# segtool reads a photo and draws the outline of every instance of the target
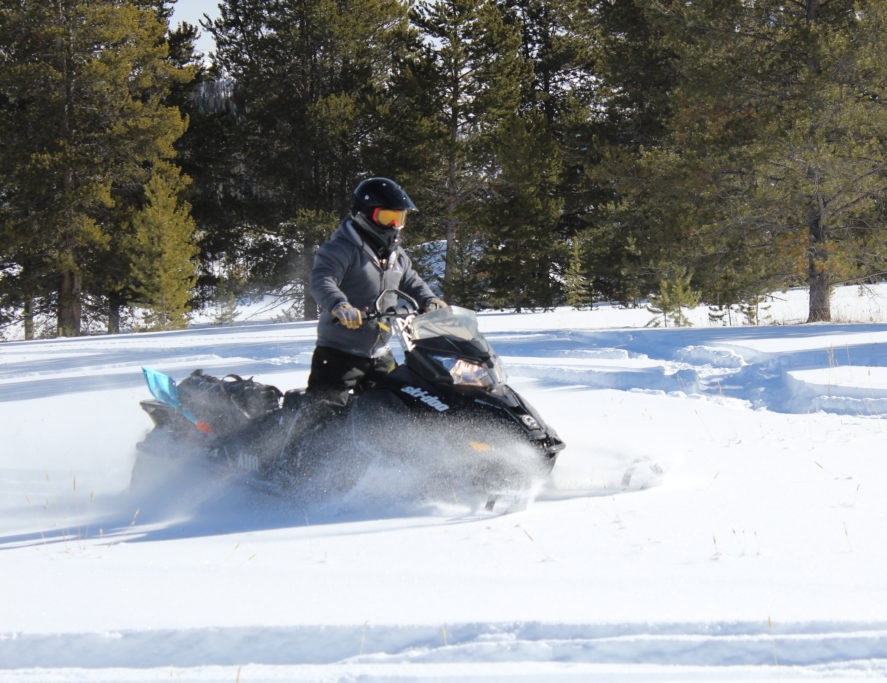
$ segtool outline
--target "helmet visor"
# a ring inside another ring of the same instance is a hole
[[[395,210],[378,207],[373,210],[372,220],[378,224],[391,228],[402,229],[405,223],[407,210]]]

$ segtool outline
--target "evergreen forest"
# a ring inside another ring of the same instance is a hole
[[[838,285],[883,280],[887,266],[887,1],[875,0],[219,0],[217,16],[172,25],[173,0],[0,0],[0,340],[14,326],[27,338],[183,327],[195,309],[213,308],[222,322],[244,299],[272,295],[287,303],[293,319],[314,319],[318,311],[305,286],[315,251],[348,212],[353,186],[370,175],[395,178],[420,208],[410,214],[402,240],[418,269],[449,302],[473,308],[542,310],[564,305],[584,308],[604,300],[649,307],[681,325],[681,307],[703,303],[717,312],[753,309],[767,293],[789,287],[809,288],[808,322],[830,321],[830,291]],[[200,55],[195,46],[199,34],[212,36],[214,51]]]

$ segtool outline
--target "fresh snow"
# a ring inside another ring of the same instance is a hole
[[[766,327],[714,327],[705,308],[689,312],[694,328],[647,328],[652,312],[614,307],[518,314],[482,313],[480,327],[503,359],[511,382],[568,442],[551,477],[524,509],[490,513],[457,498],[423,499],[397,470],[377,464],[350,494],[311,501],[271,498],[187,464],[154,473],[160,485],[129,490],[137,444],[152,425],[137,403],[149,397],[139,368],[149,366],[181,378],[197,367],[214,374],[236,373],[287,388],[305,385],[314,338],[312,323],[270,323],[243,310],[241,322],[226,328],[200,323],[188,331],[0,343],[0,682],[213,681],[764,681],[857,680],[887,677],[887,420],[887,287],[840,289],[832,304],[836,324],[801,325],[807,307],[804,291],[780,293],[760,311]]]

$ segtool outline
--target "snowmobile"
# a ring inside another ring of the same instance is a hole
[[[139,446],[142,453],[173,449],[196,452],[214,466],[241,473],[250,484],[277,492],[296,490],[304,495],[323,495],[352,488],[373,464],[390,483],[409,474],[424,494],[434,488],[433,495],[482,494],[490,510],[500,496],[525,490],[546,478],[565,444],[523,397],[507,384],[502,363],[480,332],[475,312],[455,305],[422,314],[416,301],[404,292],[386,289],[364,316],[366,323],[391,332],[402,349],[402,362],[389,374],[376,377],[351,393],[346,405],[333,405],[313,399],[302,390],[280,391],[275,387],[231,375],[219,379],[197,370],[178,384],[169,376],[145,367],[144,374],[153,399],[140,402],[155,426]]]

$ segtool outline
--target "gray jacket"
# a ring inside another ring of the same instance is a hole
[[[335,317],[329,312],[338,304],[346,301],[358,309],[372,309],[379,294],[386,289],[396,288],[410,295],[422,306],[436,295],[412,267],[411,261],[401,247],[397,246],[388,259],[382,262],[349,217],[345,218],[328,242],[318,248],[309,280],[309,291],[322,309],[318,325],[317,344],[362,357],[376,357],[386,351],[391,332],[382,331],[373,321],[365,322],[358,330],[350,330],[339,324],[334,324]],[[394,300],[384,305],[394,305]]]

